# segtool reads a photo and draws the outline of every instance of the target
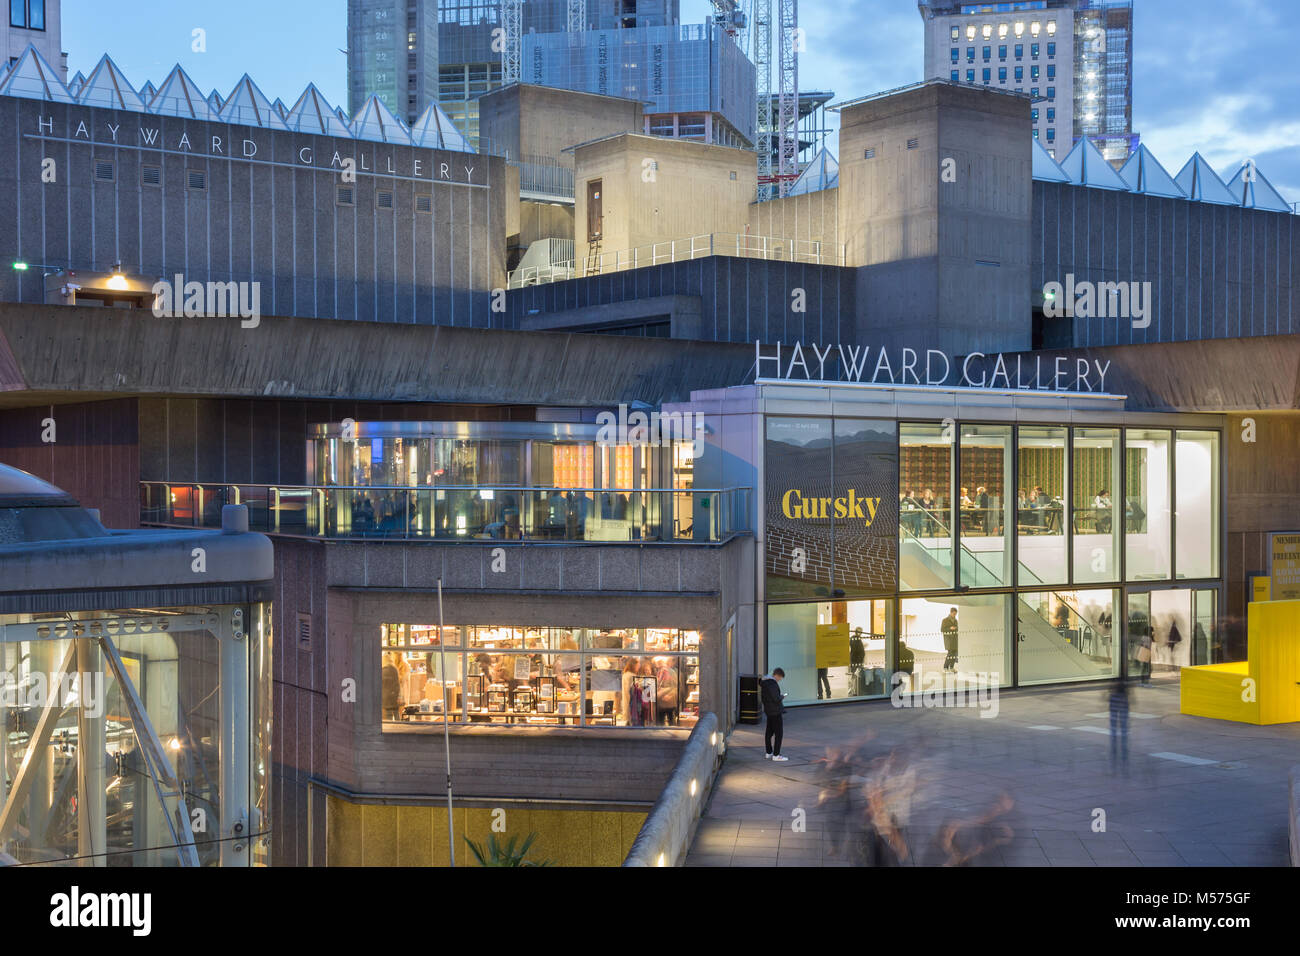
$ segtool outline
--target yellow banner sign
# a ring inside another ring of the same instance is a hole
[[[836,624],[819,624],[816,628],[816,668],[824,668],[846,666],[850,663],[849,624],[845,622]]]
[[[1293,600],[1300,599],[1300,533],[1272,534],[1270,574],[1271,581],[1270,596],[1272,600]]]

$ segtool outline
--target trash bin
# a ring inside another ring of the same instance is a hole
[[[761,705],[760,700],[759,675],[739,675],[738,706],[738,723],[747,724],[759,724],[761,717]]]

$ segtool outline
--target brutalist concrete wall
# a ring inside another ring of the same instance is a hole
[[[839,239],[845,245],[848,265],[857,267],[858,340],[915,348],[917,327],[924,327],[929,345],[953,353],[1025,349],[1031,345],[1029,262],[1031,179],[1030,107],[1028,98],[933,81],[922,86],[846,107],[842,112],[840,171],[838,194]]]
[[[261,313],[405,323],[490,327],[499,314],[490,310],[491,289],[504,286],[505,168],[502,158],[2,96],[0,104],[0,248],[0,261],[23,259],[46,268],[0,272],[0,301],[42,302],[44,295],[42,272],[61,269],[109,271],[119,262],[127,273],[190,280],[259,282]],[[340,173],[346,159],[355,161],[355,182],[343,182]],[[54,160],[55,180],[43,181],[43,160]],[[145,181],[145,166],[158,171],[158,185]],[[428,197],[428,212],[417,207],[418,197]]]

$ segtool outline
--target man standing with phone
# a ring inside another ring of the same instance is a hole
[[[760,684],[762,702],[767,722],[765,734],[765,758],[780,762],[788,761],[787,757],[780,755],[783,735],[784,695],[781,691],[780,684],[785,675],[783,669],[778,667],[773,669],[770,677],[763,678]]]

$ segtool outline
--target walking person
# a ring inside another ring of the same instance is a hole
[[[782,668],[778,667],[773,669],[771,676],[761,679],[760,686],[762,703],[767,722],[765,733],[765,758],[780,762],[788,761],[788,757],[782,756],[781,751],[783,732],[783,719],[784,711],[783,700],[785,696],[780,689],[780,683],[784,678],[785,674]]]
[[[1130,706],[1130,691],[1127,680],[1120,679],[1112,686],[1109,695],[1110,741],[1110,754],[1112,768],[1127,773],[1128,743],[1128,730]]]
[[[946,654],[943,667],[944,672],[955,673],[958,659],[958,642],[959,636],[958,611],[957,607],[951,607],[948,615],[941,623],[941,631]]]

